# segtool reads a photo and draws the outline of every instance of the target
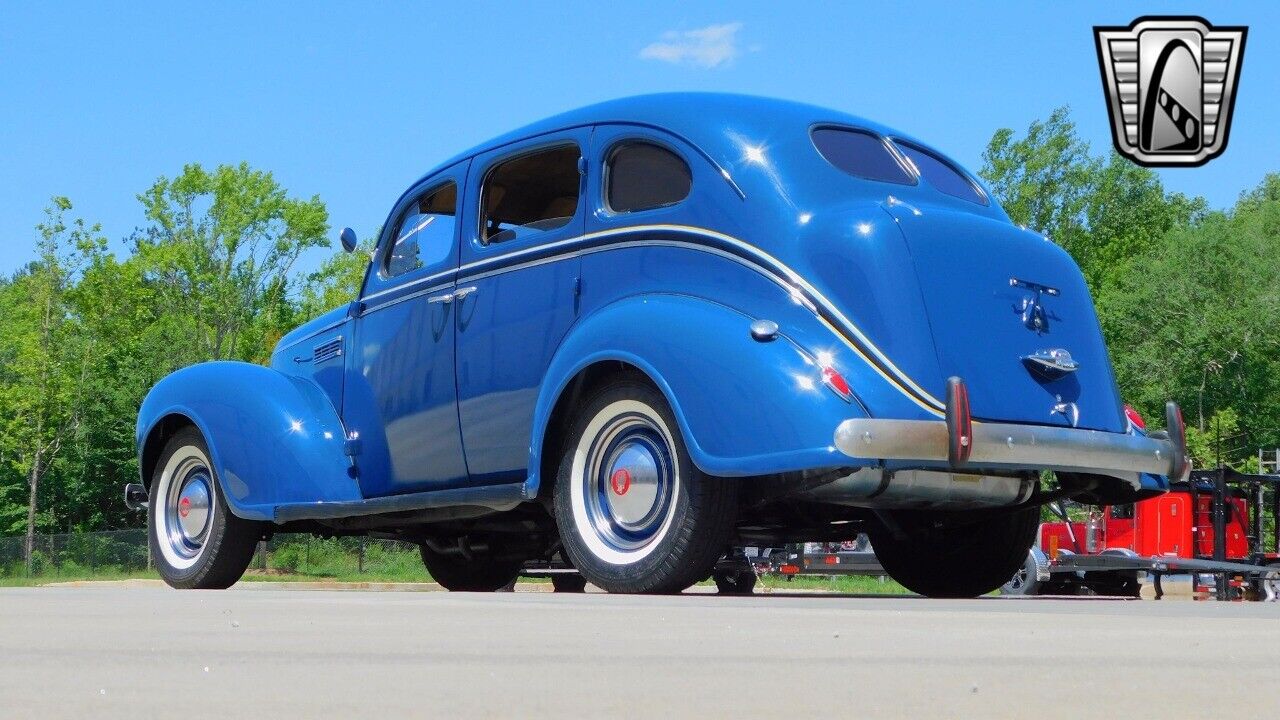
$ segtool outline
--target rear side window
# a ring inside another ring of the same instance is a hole
[[[555,229],[567,225],[576,214],[579,197],[580,174],[578,170],[580,151],[576,145],[565,145],[520,156],[498,164],[488,174],[482,187],[482,240],[487,243],[505,242],[537,232]]]
[[[952,165],[931,152],[905,142],[897,141],[896,145],[900,150],[916,167],[923,179],[940,192],[982,205],[988,204],[985,195],[974,182]]]
[[[615,212],[631,212],[668,206],[684,200],[690,193],[692,180],[689,166],[676,154],[655,144],[644,142],[627,142],[618,146],[608,155],[606,196],[608,207]]]
[[[440,263],[449,257],[454,245],[457,198],[457,186],[452,182],[423,194],[405,210],[398,224],[386,261],[386,276],[393,277]]]
[[[902,184],[914,184],[914,178],[880,137],[864,131],[844,128],[816,128],[811,134],[814,145],[823,158],[836,168],[851,175],[865,179]]]

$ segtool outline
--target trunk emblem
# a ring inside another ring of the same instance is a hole
[[[1042,295],[1059,296],[1061,291],[1056,288],[1012,277],[1009,280],[1010,286],[1029,290],[1031,294],[1027,295],[1023,300],[1020,306],[1015,305],[1015,310],[1020,312],[1023,324],[1029,329],[1041,334],[1048,332],[1050,317],[1041,304]]]
[[[1065,375],[1076,371],[1079,367],[1079,363],[1073,359],[1069,351],[1059,348],[1040,350],[1030,355],[1022,357],[1023,364],[1036,375],[1046,380],[1055,380]]]

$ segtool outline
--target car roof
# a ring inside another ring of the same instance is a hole
[[[742,126],[765,127],[783,125],[845,124],[929,146],[903,133],[852,114],[810,104],[764,97],[729,93],[684,92],[634,96],[607,101],[564,112],[510,131],[458,154],[437,166],[413,183],[412,188],[444,169],[462,161],[507,145],[549,133],[579,127],[612,123],[638,124],[658,128],[685,139],[711,158],[716,159],[715,144],[726,142],[726,134]]]

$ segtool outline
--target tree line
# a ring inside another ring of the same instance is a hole
[[[207,169],[193,163],[172,178],[162,177],[138,196],[146,223],[124,240],[125,253],[113,252],[99,225],[77,216],[69,198],[53,197],[36,232],[36,257],[0,283],[0,536],[137,527],[143,519],[124,510],[120,489],[139,475],[133,436],[137,407],[152,383],[184,365],[220,358],[265,364],[277,339],[297,324],[355,297],[368,255],[337,251],[314,272],[304,275],[294,268],[302,252],[330,246],[328,214],[319,197],[295,198],[267,172],[243,164]],[[1020,133],[1001,128],[989,141],[980,173],[1014,221],[1043,232],[1076,257],[1091,287],[1122,395],[1157,426],[1165,399],[1173,398],[1185,408],[1197,464],[1248,463],[1256,448],[1280,446],[1280,174],[1270,175],[1227,210],[1209,210],[1204,200],[1166,191],[1156,174],[1109,152],[1097,153],[1079,137],[1064,107]]]

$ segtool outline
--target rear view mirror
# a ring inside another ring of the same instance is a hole
[[[350,227],[345,227],[340,234],[340,240],[344,251],[351,252],[355,250],[358,244],[358,239],[355,233]]]

